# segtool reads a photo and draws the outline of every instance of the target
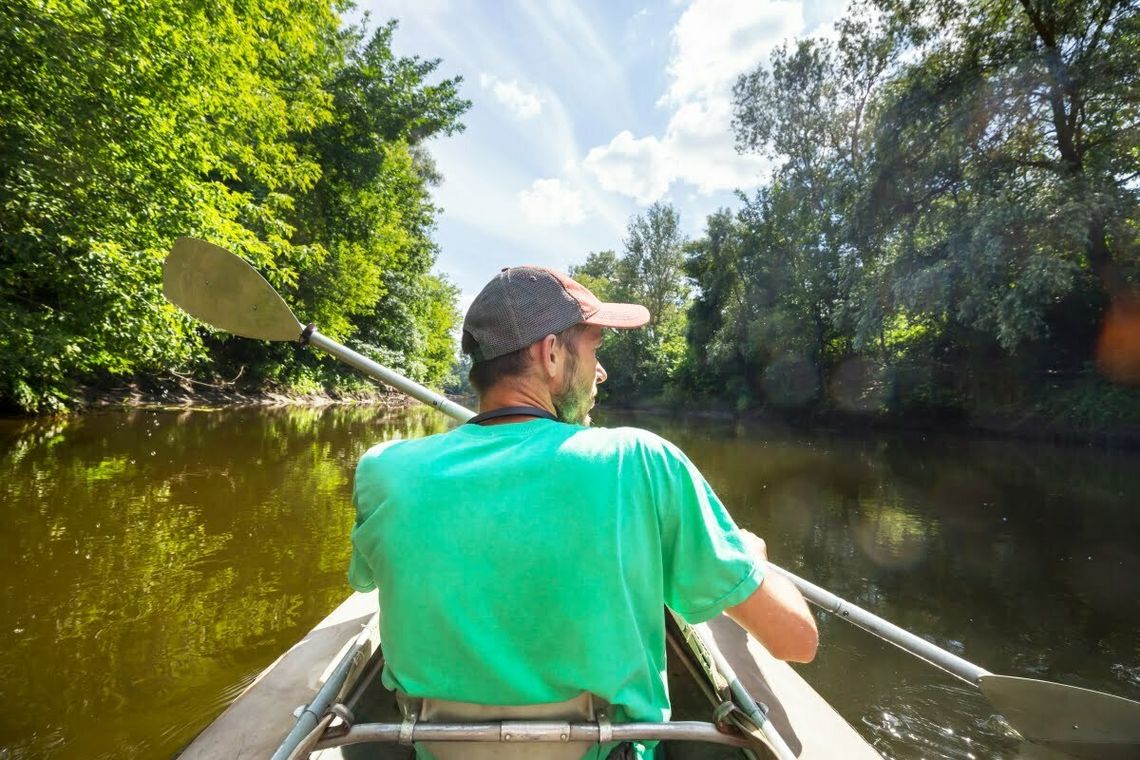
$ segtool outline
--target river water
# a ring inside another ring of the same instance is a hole
[[[0,421],[0,469],[6,494],[0,552],[0,758],[168,758],[178,751],[265,667],[344,597],[354,460],[373,442],[446,430],[445,420],[425,408],[389,413],[373,408],[297,409],[106,413],[59,421]],[[601,415],[603,423],[647,426],[679,444],[704,472],[740,523],[766,538],[772,560],[994,672],[1053,680],[1140,699],[1140,460],[1136,453],[918,435],[865,438],[712,422]],[[974,689],[846,624],[820,614],[821,654],[800,672],[887,758],[1035,758]]]

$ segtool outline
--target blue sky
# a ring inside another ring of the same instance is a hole
[[[393,17],[400,21],[393,43],[397,54],[441,59],[440,76],[463,76],[462,95],[473,102],[463,134],[431,142],[429,147],[445,180],[434,194],[442,210],[436,235],[441,251],[436,269],[461,287],[463,309],[495,272],[507,265],[539,264],[564,270],[596,250],[621,249],[628,219],[659,199],[678,208],[687,236],[700,236],[707,215],[721,206],[737,207],[733,189],[751,190],[765,178],[768,164],[760,157],[736,155],[730,128],[731,86],[738,74],[754,69],[781,42],[806,35],[828,36],[847,0],[691,0],[684,2],[524,0],[360,0],[359,12],[368,11],[374,24]]]

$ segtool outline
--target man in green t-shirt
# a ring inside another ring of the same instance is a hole
[[[766,575],[764,541],[738,528],[695,466],[674,445],[643,429],[588,427],[598,385],[607,375],[595,356],[605,328],[634,329],[647,323],[650,315],[643,306],[604,303],[570,277],[541,267],[504,268],[476,297],[463,323],[463,350],[472,356],[471,382],[479,394],[479,416],[449,432],[415,440],[387,442],[371,449],[359,462],[353,495],[357,514],[348,580],[360,592],[379,588],[385,684],[414,697],[503,706],[561,703],[586,691],[614,705],[615,721],[669,720],[663,605],[695,624],[726,612],[780,659],[811,661],[818,643],[814,621],[800,593],[780,575]]]

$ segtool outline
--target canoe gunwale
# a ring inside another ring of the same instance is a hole
[[[265,670],[225,711],[200,733],[180,755],[181,760],[211,760],[222,757],[238,760],[263,760],[270,756],[297,722],[293,710],[299,705],[309,705],[331,672],[330,665],[344,656],[345,645],[368,627],[377,610],[377,595],[357,593],[350,597]],[[873,760],[882,757],[787,664],[776,660],[725,615],[708,623],[719,650],[727,657],[748,692],[769,708],[769,716],[796,750],[797,760]],[[365,667],[366,679],[373,681],[383,648],[377,638],[370,661]],[[338,749],[331,748],[326,757],[340,757]],[[620,726],[614,725],[615,737]]]
[[[272,756],[270,760],[289,760],[299,754],[299,748],[305,745],[313,745],[324,733],[330,722],[326,717],[330,711],[349,691],[353,690],[359,677],[364,671],[378,645],[379,611],[370,617],[363,630],[345,645],[340,656],[332,660],[333,666],[321,677],[323,682],[311,702],[307,703],[300,712],[294,725]]]

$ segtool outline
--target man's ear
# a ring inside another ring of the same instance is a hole
[[[543,375],[549,379],[554,378],[559,370],[561,359],[558,354],[558,347],[556,335],[551,334],[534,344],[539,346],[538,357],[538,364],[542,369]]]

